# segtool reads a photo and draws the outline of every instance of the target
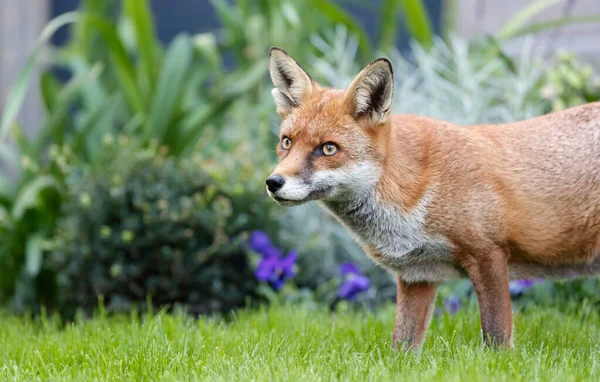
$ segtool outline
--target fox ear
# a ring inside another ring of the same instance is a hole
[[[285,116],[290,112],[292,108],[299,106],[304,96],[313,89],[313,82],[310,76],[283,50],[274,46],[269,53],[269,68],[272,81],[275,87],[272,91],[277,107],[277,111],[281,116]]]
[[[358,119],[366,117],[370,118],[375,125],[386,122],[390,113],[394,90],[393,72],[391,63],[386,58],[381,58],[372,62],[360,72],[358,76],[354,79],[348,88],[345,95],[345,101],[354,117]]]

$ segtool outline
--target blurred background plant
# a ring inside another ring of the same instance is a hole
[[[0,176],[0,301],[20,310],[37,308],[41,303],[71,314],[77,307],[93,308],[101,294],[110,309],[121,310],[145,303],[148,296],[158,305],[184,305],[193,313],[228,311],[249,302],[276,296],[271,277],[256,277],[256,267],[287,275],[281,294],[294,294],[328,304],[351,295],[352,304],[374,304],[395,299],[394,278],[369,261],[344,228],[314,205],[285,210],[276,206],[266,197],[262,183],[272,168],[279,121],[270,92],[266,58],[270,46],[282,46],[316,79],[327,86],[345,87],[365,63],[382,54],[393,62],[396,84],[394,110],[449,120],[462,125],[511,122],[600,98],[597,71],[573,55],[562,53],[546,61],[538,49],[535,34],[567,25],[598,22],[599,16],[563,17],[541,22],[535,18],[558,1],[533,1],[500,27],[498,33],[470,41],[456,35],[451,21],[453,2],[447,2],[443,28],[432,18],[424,0],[382,0],[376,12],[368,5],[352,4],[361,12],[375,13],[376,27],[369,32],[342,1],[316,0],[312,2],[227,0],[210,0],[220,26],[214,31],[195,34],[180,33],[165,44],[158,38],[156,17],[148,0],[82,0],[77,11],[60,15],[46,25],[30,58],[15,83],[0,120],[0,158],[7,169]],[[588,300],[598,288],[595,280],[562,284],[545,282],[522,286],[514,297],[524,301],[575,295]],[[46,117],[34,136],[27,136],[17,117],[39,62],[45,67],[38,82]],[[294,269],[270,260],[262,265],[245,241],[256,229],[265,232],[274,247],[297,252]],[[471,293],[469,282],[444,283],[439,300],[442,311],[454,312]],[[62,27],[69,27],[70,35],[65,45],[49,46],[48,42]],[[526,37],[518,53],[508,54],[504,47],[514,39]],[[404,32],[410,36],[410,51],[399,51],[399,37]],[[352,272],[339,271],[341,264],[352,264]],[[339,294],[343,285],[353,292]]]
[[[98,304],[97,296],[103,296],[108,311],[121,311],[145,305],[147,297],[160,306],[183,306],[193,314],[227,311],[244,305],[247,299],[257,299],[257,281],[247,254],[246,240],[251,229],[258,226],[271,233],[277,232],[275,206],[262,196],[263,187],[253,182],[256,168],[242,146],[237,156],[223,157],[218,161],[194,155],[177,160],[168,154],[168,148],[154,140],[145,148],[142,142],[123,135],[114,138],[108,134],[104,140],[100,166],[94,167],[74,159],[66,173],[65,203],[59,220],[47,267],[57,278],[58,298],[56,302],[61,311],[71,313],[80,306],[90,310]]]

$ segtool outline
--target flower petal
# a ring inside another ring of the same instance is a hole
[[[255,270],[255,277],[259,280],[265,282],[269,280],[272,276],[274,272],[277,265],[277,257],[266,257],[261,259],[257,266]]]
[[[342,263],[340,266],[340,272],[342,276],[349,274],[356,274],[360,275],[361,273],[357,266],[355,264],[351,263]]]
[[[274,280],[270,281],[270,283],[273,288],[273,289],[278,290],[285,284],[285,278],[281,277]]]
[[[252,232],[252,233],[248,241],[251,249],[260,254],[267,257],[267,252],[273,251],[274,249],[269,237],[266,233],[260,230],[256,230]]]
[[[455,296],[452,295],[444,299],[444,306],[447,312],[451,314],[455,314],[461,307],[461,303],[460,299]]]
[[[295,276],[295,271],[294,267],[297,261],[298,256],[296,252],[293,251],[288,254],[286,258],[282,259],[279,264],[286,278],[291,278]]]
[[[338,297],[339,297],[346,300],[353,300],[356,294],[355,286],[350,282],[346,282],[341,284],[338,290]]]
[[[369,289],[370,284],[370,280],[365,276],[360,276],[354,277],[353,281],[359,291],[365,291]]]

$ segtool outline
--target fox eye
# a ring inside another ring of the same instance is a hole
[[[329,156],[331,156],[337,153],[338,151],[338,146],[333,143],[332,143],[328,142],[330,143],[325,143],[322,147],[322,151],[324,155]]]
[[[283,137],[282,142],[281,140],[281,145],[282,149],[287,150],[289,150],[292,144],[292,140],[287,137]]]

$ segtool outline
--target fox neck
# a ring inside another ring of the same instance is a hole
[[[400,123],[394,124],[394,119],[392,118],[387,124],[380,127],[380,130],[375,138],[376,158],[379,158],[380,177],[376,186],[376,194],[381,202],[395,206],[402,212],[408,212],[414,208],[426,193],[430,185],[430,132],[423,128],[417,130],[414,126],[406,126]]]
[[[410,215],[425,197],[429,188],[429,149],[427,139],[423,137],[422,131],[416,132],[409,128],[398,127],[394,128],[390,123],[380,127],[381,131],[373,137],[375,144],[372,159],[366,160],[361,167],[373,169],[369,171],[362,171],[360,185],[334,198],[322,201],[325,207],[342,221],[361,219],[370,220],[369,216],[378,216],[378,211],[390,208],[405,216]]]

